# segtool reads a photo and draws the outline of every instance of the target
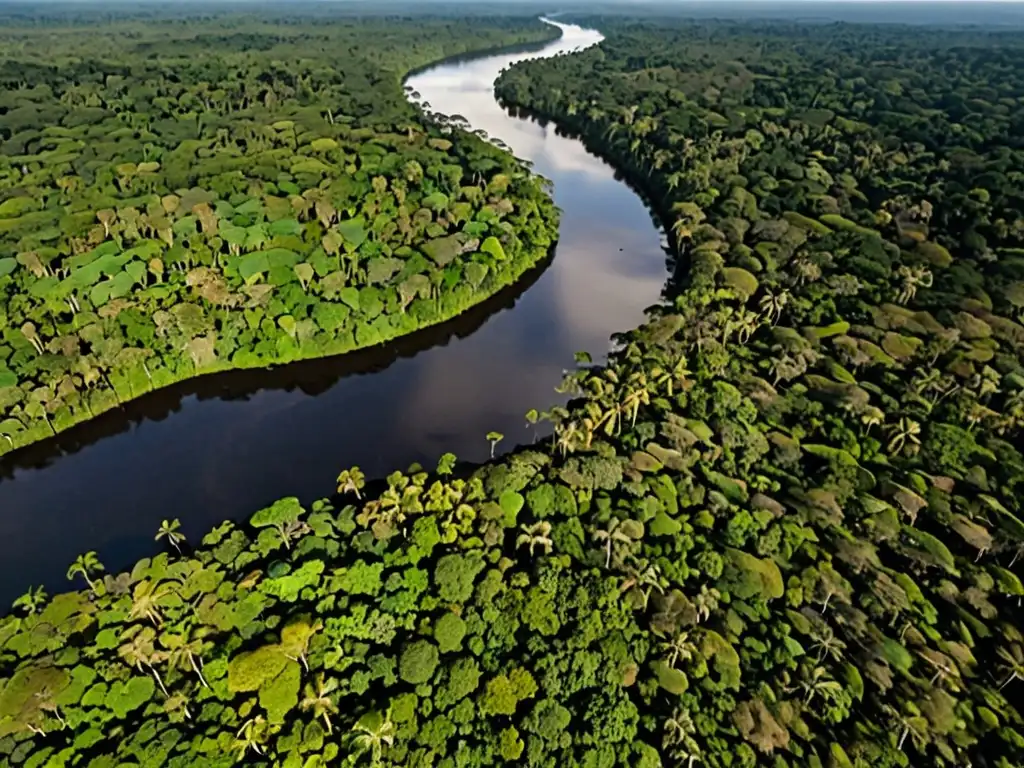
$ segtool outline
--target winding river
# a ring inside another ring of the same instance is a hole
[[[556,55],[600,42],[598,32],[560,24],[562,38],[530,53],[489,55],[467,61],[445,63],[411,76],[408,83],[435,112],[458,114],[507,145],[553,183],[554,198],[563,211],[559,243],[551,259],[521,282],[453,321],[372,350],[260,372],[238,372],[210,376],[157,392],[61,435],[0,460],[0,606],[34,583],[62,589],[64,571],[77,554],[95,549],[109,570],[117,570],[158,549],[152,538],[163,518],[181,518],[185,535],[194,540],[226,518],[242,518],[282,496],[295,495],[306,501],[331,494],[338,469],[358,464],[371,478],[451,450],[464,460],[485,461],[490,450],[484,434],[493,429],[504,433],[503,449],[532,440],[522,414],[556,402],[555,386],[579,349],[599,359],[608,351],[612,333],[638,325],[646,308],[657,301],[667,274],[663,237],[640,198],[576,140],[558,135],[553,127],[510,116],[494,101],[492,83],[503,67],[524,59]]]

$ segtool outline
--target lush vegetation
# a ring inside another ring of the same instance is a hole
[[[575,130],[643,186],[672,227],[680,271],[649,323],[624,334],[607,366],[578,365],[563,385],[577,396],[568,407],[526,417],[551,423],[551,439],[461,476],[448,455],[431,471],[397,472],[371,494],[356,467],[340,473],[335,502],[280,501],[242,525],[226,523],[191,548],[170,520],[157,533],[168,552],[111,575],[88,553],[68,573],[87,588],[52,598],[31,589],[0,624],[0,755],[13,765],[228,765],[241,760],[296,766],[357,763],[451,768],[507,762],[537,766],[796,766],[850,768],[923,765],[1010,768],[1024,764],[1024,638],[1021,633],[1022,485],[1024,246],[1020,83],[1024,49],[1016,37],[845,27],[791,27],[593,20],[609,37],[599,50],[516,66],[499,81],[500,95]]]
[[[512,282],[546,255],[555,234],[556,216],[542,182],[495,145],[421,113],[407,102],[399,78],[415,67],[465,51],[549,38],[555,31],[533,20],[424,18],[411,23],[385,17],[352,21],[272,21],[220,16],[200,21],[178,19],[10,26],[0,37],[0,454],[54,433],[146,392],[193,375],[230,368],[259,367],[368,347],[453,316]]]
[[[676,538],[647,555],[671,582],[656,607],[692,603],[703,587],[722,593],[717,612],[679,627],[699,649],[679,669],[702,677],[678,702],[690,731],[665,720],[665,754],[684,760],[698,753],[704,765],[1021,765],[1022,586],[1016,570],[1023,552],[1021,427],[1024,420],[1024,227],[1022,102],[1011,72],[1024,72],[1024,41],[1017,35],[876,28],[600,23],[612,33],[599,50],[515,68],[498,83],[502,98],[558,120],[644,185],[670,226],[680,253],[681,287],[648,327],[626,335],[610,386],[607,371],[580,374],[587,403],[559,427],[586,445],[632,401],[637,425],[614,449],[642,472],[672,470],[688,511],[672,520]],[[735,651],[738,668],[725,684],[702,676],[706,654],[698,644],[710,629]]]

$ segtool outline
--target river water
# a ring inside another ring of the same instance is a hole
[[[533,439],[522,415],[532,407],[545,408],[560,400],[554,389],[580,349],[599,359],[609,350],[611,334],[639,324],[645,308],[657,302],[667,275],[663,237],[640,198],[577,141],[557,134],[553,127],[510,116],[494,101],[492,83],[504,66],[523,59],[555,55],[600,42],[599,32],[562,24],[563,37],[539,50],[443,64],[410,77],[408,83],[435,112],[463,115],[472,126],[500,139],[553,183],[554,198],[563,212],[558,245],[551,260],[517,285],[453,321],[377,349],[265,371],[217,374],[160,391],[43,443],[0,459],[0,607],[34,583],[61,590],[65,569],[77,554],[94,549],[110,571],[121,569],[159,549],[153,537],[162,519],[179,518],[190,541],[225,519],[241,519],[282,496],[295,495],[306,501],[332,494],[339,469],[357,464],[372,478],[421,460],[426,465],[448,450],[465,460],[482,461],[488,457],[487,431],[504,432],[504,449]]]

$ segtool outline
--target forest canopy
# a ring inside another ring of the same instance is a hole
[[[368,347],[452,317],[517,279],[546,255],[556,233],[556,215],[542,182],[501,149],[410,105],[399,81],[409,70],[452,54],[549,38],[555,31],[534,20],[425,18],[403,24],[389,18],[279,21],[220,14],[202,21],[170,18],[7,27],[0,35],[0,454],[38,440],[151,390],[191,376],[229,368],[259,367]]]
[[[342,765],[461,766],[796,768],[1018,767],[1024,765],[1022,596],[1024,365],[1024,206],[1021,201],[1024,42],[1013,35],[871,27],[615,19],[584,18],[608,36],[597,49],[514,66],[496,84],[501,99],[572,131],[644,189],[672,235],[677,271],[645,324],[619,335],[606,365],[580,361],[564,378],[570,404],[526,415],[551,427],[548,440],[469,470],[452,456],[394,473],[372,491],[358,466],[340,472],[336,497],[307,507],[290,497],[188,543],[172,519],[155,532],[165,551],[114,574],[87,552],[68,569],[80,590],[52,597],[33,587],[0,620],[0,758],[14,765]]]

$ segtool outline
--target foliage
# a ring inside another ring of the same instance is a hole
[[[1020,302],[1022,214],[1014,79],[1001,74],[1024,71],[1024,50],[1012,35],[939,30],[925,39],[901,29],[607,18],[593,20],[609,37],[599,48],[513,67],[498,82],[500,96],[577,132],[645,189],[671,230],[681,268],[646,324],[620,335],[605,365],[580,360],[563,382],[573,401],[546,414],[552,441],[478,467],[395,472],[371,491],[355,467],[339,476],[339,503],[284,500],[186,553],[165,552],[105,579],[93,552],[68,573],[89,578],[88,589],[51,598],[33,589],[0,624],[0,756],[6,763],[107,765],[266,762],[285,766],[358,761],[397,765],[675,766],[1018,766],[1024,764],[1020,694],[1024,673],[1019,564],[1024,553]],[[32,215],[36,201],[10,198],[0,213]]]
[[[376,345],[459,314],[512,282],[545,257],[554,238],[557,214],[541,181],[505,151],[407,102],[398,80],[407,71],[461,51],[551,37],[555,31],[534,20],[424,18],[398,25],[379,17],[250,16],[216,10],[212,16],[153,19],[85,14],[67,28],[54,18],[7,28],[0,43],[0,141],[0,454],[59,432],[141,395],[189,377],[232,368],[264,367]],[[169,530],[161,536],[179,547],[178,534]]]

